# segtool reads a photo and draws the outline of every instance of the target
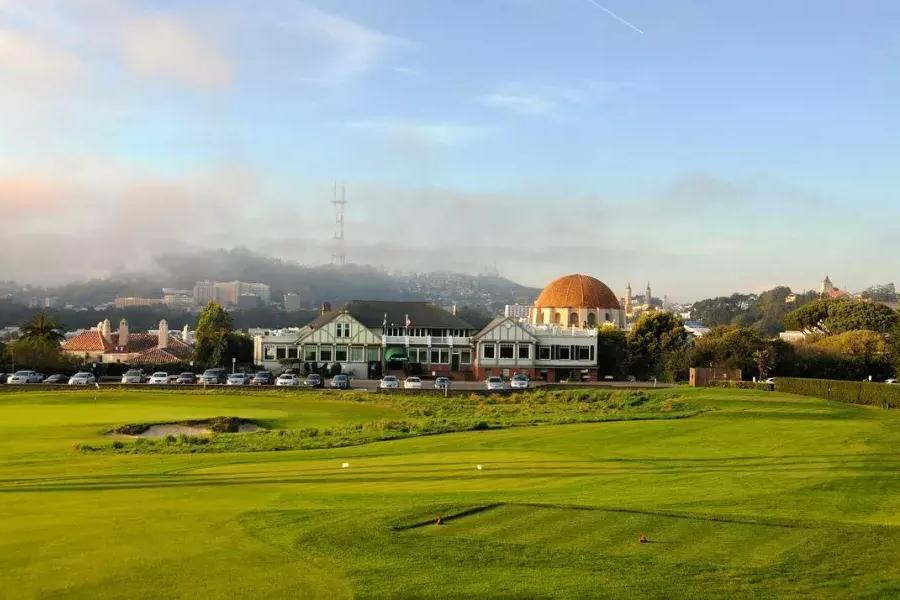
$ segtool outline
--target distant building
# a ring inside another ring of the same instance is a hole
[[[261,304],[261,299],[259,296],[252,294],[241,294],[238,298],[236,306],[238,309],[247,310],[260,308]]]
[[[191,345],[180,340],[176,336],[170,335],[167,322],[161,319],[157,334],[130,332],[127,321],[122,319],[116,332],[112,332],[110,322],[107,318],[95,328],[78,334],[63,343],[61,349],[66,354],[89,362],[122,363],[137,365],[153,365],[189,362],[193,353]]]
[[[779,339],[791,344],[799,344],[805,342],[808,335],[802,331],[790,330],[779,333]]]
[[[193,296],[196,303],[200,305],[205,305],[212,301],[218,301],[216,293],[216,283],[206,280],[204,281],[198,281],[193,288]]]
[[[167,307],[174,309],[179,309],[183,310],[193,308],[196,304],[193,294],[191,290],[181,290],[169,288],[162,288],[163,302]]]
[[[300,294],[296,293],[285,293],[283,297],[283,307],[286,312],[299,312],[302,308],[301,302],[301,298]]]
[[[193,294],[196,303],[204,305],[212,300],[226,307],[234,307],[239,305],[241,296],[257,296],[259,304],[265,305],[270,302],[271,294],[270,286],[262,283],[250,283],[238,281],[224,282],[200,281],[195,284]]]
[[[505,305],[504,310],[504,316],[508,318],[517,319],[526,319],[529,317],[531,306],[519,304],[514,304],[510,305]]]
[[[115,308],[120,309],[138,307],[159,306],[163,304],[163,299],[159,299],[136,297],[120,297],[115,299],[114,304]]]
[[[840,289],[833,284],[829,276],[826,276],[820,287],[820,294],[823,298],[836,299],[849,296],[848,292]]]

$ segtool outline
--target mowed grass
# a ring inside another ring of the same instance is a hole
[[[340,394],[182,394],[162,392],[0,393],[0,595],[7,597],[66,597],[555,598],[592,597],[707,598],[761,597],[892,598],[900,594],[900,413],[772,393],[731,390],[678,390],[687,402],[706,411],[690,418],[523,427],[434,435],[328,450],[186,454],[86,454],[72,450],[73,444],[101,440],[104,432],[121,423],[177,421],[227,415],[259,420],[277,428],[328,427],[398,418],[391,402],[342,400]],[[637,543],[643,533],[651,543]]]

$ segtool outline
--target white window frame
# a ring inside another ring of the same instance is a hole
[[[501,360],[514,360],[516,355],[515,344],[511,343],[500,343],[497,356]],[[504,356],[504,350],[509,350],[509,356]]]
[[[496,360],[497,355],[497,351],[496,344],[492,343],[482,344],[482,358],[488,360]],[[490,356],[487,354],[490,348]]]

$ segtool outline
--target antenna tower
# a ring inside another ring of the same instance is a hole
[[[338,195],[337,183],[334,183],[333,198],[331,202],[335,208],[335,231],[333,237],[335,243],[335,247],[332,256],[332,264],[337,264],[344,267],[346,259],[344,244],[344,217],[345,207],[347,203],[346,196],[346,189],[344,185],[341,186],[341,195],[339,200]]]

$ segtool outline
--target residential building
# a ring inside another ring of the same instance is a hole
[[[238,281],[224,282],[214,282],[206,280],[197,282],[194,287],[193,294],[196,303],[204,305],[212,300],[224,306],[229,307],[239,306],[241,296],[254,296],[258,298],[258,303],[264,305],[269,304],[271,297],[271,290],[269,285],[261,283],[250,283]]]
[[[146,298],[138,297],[120,297],[115,299],[114,304],[115,308],[122,309],[136,307],[161,306],[164,302],[163,299]]]
[[[505,305],[504,310],[504,316],[509,318],[518,319],[528,319],[530,313],[531,307],[530,305],[516,304]]]
[[[196,306],[195,300],[191,290],[181,290],[170,288],[162,288],[163,302],[167,307],[174,309],[182,309],[180,310],[190,309]]]
[[[123,363],[134,365],[153,365],[189,362],[193,352],[191,345],[180,340],[176,336],[170,335],[166,320],[161,320],[156,334],[130,332],[127,320],[122,319],[116,332],[111,331],[110,321],[106,319],[93,329],[82,332],[64,342],[61,347],[64,353],[81,359],[86,362]]]

